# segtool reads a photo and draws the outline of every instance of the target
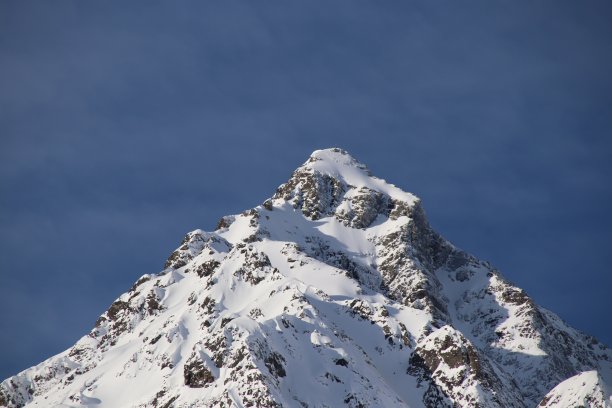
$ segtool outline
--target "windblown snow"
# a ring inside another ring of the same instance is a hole
[[[188,234],[160,273],[141,276],[131,289],[114,301],[89,333],[68,350],[1,382],[0,406],[13,407],[534,407],[611,407],[612,352],[594,338],[574,330],[553,313],[536,305],[527,294],[504,279],[496,269],[455,247],[430,228],[418,198],[370,174],[369,169],[340,148],[315,151],[270,198],[261,205],[237,215],[222,217],[215,232],[196,230]]]

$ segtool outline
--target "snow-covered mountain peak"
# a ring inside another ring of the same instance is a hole
[[[587,402],[594,407],[608,407],[611,401],[612,351],[595,339],[574,330],[554,314],[538,306],[525,292],[506,281],[492,266],[453,246],[430,227],[417,198],[370,174],[366,167],[340,149],[317,150],[264,205],[222,218],[214,232],[190,231],[167,261],[161,273],[144,275],[99,317],[91,331],[68,350],[0,383],[0,407],[225,407],[471,407],[490,408],[550,406],[565,407]]]
[[[412,194],[405,192],[389,183],[372,175],[367,166],[354,158],[345,150],[338,148],[330,148],[315,151],[311,154],[308,160],[299,168],[309,169],[315,172],[327,175],[344,182],[349,186],[353,188],[366,188],[373,191],[384,193],[397,200],[412,204],[419,199]]]
[[[307,217],[314,220],[331,215],[353,227],[364,228],[370,225],[381,214],[394,217],[408,215],[419,202],[417,197],[398,188],[382,179],[373,176],[367,167],[358,161],[345,151],[337,147],[313,152],[307,161],[294,171],[288,182],[280,186],[270,201],[266,202],[267,207],[288,201],[296,208],[300,208]]]
[[[354,157],[347,151],[341,148],[337,147],[332,147],[328,148],[320,149],[315,150],[311,153],[307,162],[321,161],[325,161],[336,162],[344,165],[353,166],[357,166],[367,168],[365,164],[359,161]]]
[[[329,148],[327,149],[315,150],[309,157],[307,161],[300,167],[304,168],[308,168],[337,177],[343,177],[345,172],[350,172],[356,170],[363,172],[369,176],[369,171],[366,165],[360,162],[352,156],[345,150],[338,148]]]

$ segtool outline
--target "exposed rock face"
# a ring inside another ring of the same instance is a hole
[[[316,151],[266,203],[241,214],[223,217],[213,233],[197,230],[189,233],[158,274],[144,275],[99,318],[91,332],[66,351],[1,383],[0,406],[197,407],[336,407],[465,407],[606,406],[610,401],[609,380],[612,375],[612,352],[593,338],[573,330],[552,313],[537,306],[526,293],[503,279],[493,267],[454,247],[431,228],[418,198],[372,176],[365,166],[340,149]]]
[[[177,269],[183,267],[197,255],[204,251],[215,252],[225,252],[232,246],[226,240],[216,235],[204,232],[200,230],[196,230],[187,234],[181,243],[180,247],[172,253],[165,263],[164,268],[169,269]]]
[[[205,386],[210,383],[214,382],[214,378],[210,370],[205,367],[203,361],[200,360],[195,353],[187,360],[184,366],[184,375],[185,385],[192,388],[200,388]]]
[[[512,379],[505,376],[500,378],[490,362],[461,333],[449,326],[444,326],[419,341],[410,360],[408,372],[418,375],[421,381],[427,383],[427,390],[423,399],[428,407],[436,407],[450,404],[477,407],[524,407],[519,389]]]
[[[409,217],[407,223],[399,225],[388,233],[379,237],[376,247],[379,262],[378,266],[382,279],[382,285],[390,297],[414,308],[428,310],[439,322],[448,322],[447,310],[443,296],[440,292],[440,283],[434,272],[442,263],[445,258],[449,256],[450,248],[436,233],[432,231],[425,219],[420,204],[416,203],[409,211],[405,210],[405,216]]]
[[[273,198],[277,199],[280,198],[291,203],[293,207],[301,209],[304,215],[312,220],[317,220],[324,216],[331,215],[331,210],[337,206],[346,192],[347,186],[341,181],[326,174],[312,172],[307,169],[299,169],[294,172],[289,182],[279,187]]]
[[[379,192],[371,190],[365,186],[358,189],[352,189],[350,193],[345,195],[345,201],[337,207],[334,214],[336,218],[345,225],[355,228],[363,229],[369,227],[376,219],[380,215],[388,216],[390,212],[394,207],[394,204],[389,197]]]

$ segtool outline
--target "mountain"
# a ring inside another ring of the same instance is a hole
[[[536,305],[526,293],[503,278],[494,267],[453,246],[430,227],[418,198],[370,174],[369,169],[341,149],[316,150],[264,204],[237,215],[223,217],[214,232],[191,231],[168,259],[162,272],[143,276],[100,317],[91,331],[68,350],[1,382],[0,405],[11,407],[432,407],[524,407],[579,406],[603,407],[611,405],[612,351],[592,337],[571,328],[555,314]]]

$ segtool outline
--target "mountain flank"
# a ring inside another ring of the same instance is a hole
[[[421,407],[611,407],[612,351],[594,338],[573,329],[553,313],[537,305],[524,291],[510,283],[494,267],[454,246],[430,227],[419,198],[371,174],[367,167],[339,148],[315,151],[268,200],[254,208],[221,218],[215,231],[193,230],[169,257],[161,273],[143,275],[100,316],[91,331],[69,349],[0,383],[0,406],[9,407]]]

